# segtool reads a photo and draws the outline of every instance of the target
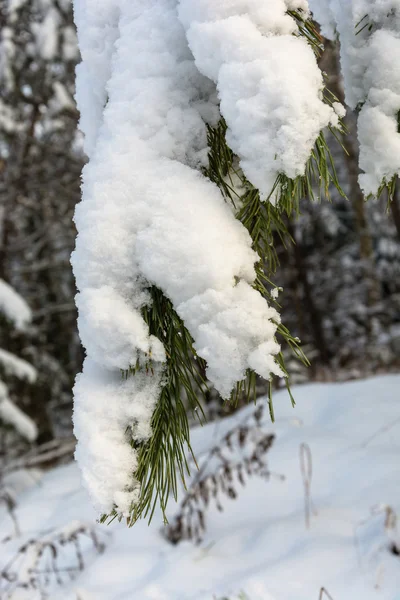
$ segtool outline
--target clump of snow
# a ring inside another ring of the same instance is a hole
[[[8,284],[4,280],[0,279],[0,314],[3,313],[6,318],[13,323],[18,330],[23,330],[31,320],[32,316],[30,308],[22,297]]]
[[[141,371],[134,376],[123,380],[119,372],[109,370],[86,358],[82,374],[77,377],[74,392],[75,396],[74,413],[74,431],[79,442],[77,447],[76,456],[83,474],[84,481],[96,509],[101,512],[108,512],[114,505],[124,514],[128,516],[133,504],[138,501],[139,486],[132,476],[137,467],[137,456],[129,444],[130,436],[139,442],[147,440],[151,434],[150,421],[160,389],[162,373],[162,367],[155,367],[152,376]]]
[[[227,142],[240,159],[245,176],[260,190],[263,198],[269,197],[278,174],[284,173],[291,179],[303,174],[316,139],[324,127],[338,124],[338,117],[334,110],[322,101],[323,80],[312,49],[303,37],[296,37],[297,25],[294,19],[287,13],[288,9],[302,8],[306,17],[308,6],[306,2],[239,0],[234,2],[207,0],[179,0],[179,17],[186,30],[188,42],[199,70],[216,83],[220,100],[220,109],[228,125]]]
[[[376,31],[372,34],[365,52],[366,68],[364,76],[364,83],[366,95],[365,101],[358,118],[358,134],[360,145],[360,168],[365,173],[360,175],[360,185],[366,194],[376,194],[378,188],[382,181],[388,182],[396,175],[400,175],[400,143],[399,122],[400,100],[400,70],[398,61],[392,58],[400,55],[400,32],[398,28],[391,30],[387,27]]]
[[[84,149],[86,153],[90,158],[96,142],[97,134],[102,122],[102,113],[107,100],[107,83],[111,75],[111,58],[118,35],[118,7],[116,3],[109,1],[97,2],[97,0],[74,1],[74,18],[77,29],[79,48],[82,60],[76,69],[76,99],[80,112],[80,120],[79,124],[81,131],[85,134]]]
[[[274,287],[271,291],[271,297],[276,300],[278,298],[279,294],[282,290],[282,288],[276,287]]]
[[[77,297],[77,305],[80,313],[84,318],[80,318],[80,335],[85,344],[87,352],[94,360],[108,368],[122,369],[127,370],[143,354],[151,355],[154,361],[165,362],[165,354],[161,342],[153,336],[149,336],[148,329],[139,312],[132,309],[130,303],[122,297],[112,288],[107,285],[98,289],[89,288],[85,289]],[[92,337],[93,330],[97,332],[96,337]]]
[[[280,315],[251,287],[256,277],[254,265],[260,258],[251,248],[252,241],[246,229],[235,218],[218,189],[197,170],[207,161],[206,123],[216,124],[219,116],[214,83],[198,72],[179,19],[175,0],[158,0],[151,5],[126,1],[98,3],[91,0],[75,0],[75,12],[83,61],[77,71],[77,98],[90,161],[83,171],[83,201],[77,206],[75,220],[79,234],[72,260],[78,288],[79,330],[88,358],[75,386],[75,429],[78,440],[77,454],[86,484],[97,507],[108,513],[115,505],[125,515],[138,497],[138,484],[134,477],[138,457],[125,434],[128,426],[133,439],[140,441],[151,435],[150,421],[162,384],[165,355],[161,343],[150,336],[140,311],[150,301],[148,287],[153,284],[165,293],[193,336],[198,354],[207,360],[209,378],[225,398],[237,382],[250,367],[266,378],[283,374],[274,359],[280,348],[274,339]],[[123,383],[120,370],[145,360],[151,355],[155,375],[133,376]]]
[[[229,397],[234,383],[242,379],[247,368],[252,369],[267,379],[273,374],[283,377],[283,373],[274,360],[275,355],[279,353],[281,347],[274,339],[276,324],[280,321],[279,316],[275,309],[269,306],[259,293],[254,290],[242,280],[237,286],[226,290],[208,289],[202,294],[196,295],[176,308],[194,337],[196,352],[207,361],[208,367],[207,373],[210,380],[218,383],[218,389],[223,397]]]
[[[353,109],[359,108],[358,125],[358,134],[360,145],[359,165],[363,172],[358,179],[365,195],[376,194],[382,182],[388,182],[396,175],[400,175],[400,137],[398,119],[400,108],[400,72],[398,60],[393,59],[400,53],[400,0],[381,0],[377,2],[369,0],[353,0],[346,2],[335,0],[314,0],[312,6],[316,17],[323,25],[323,30],[328,37],[332,32],[329,23],[334,19],[340,39],[342,72],[344,78],[346,103]]]

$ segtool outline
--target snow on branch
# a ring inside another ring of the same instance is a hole
[[[108,100],[90,162],[84,171],[83,201],[77,208],[75,218],[79,232],[76,249],[72,259],[78,286],[79,330],[89,358],[75,388],[75,427],[79,442],[77,452],[86,482],[98,506],[108,512],[115,504],[126,514],[137,497],[137,485],[131,477],[137,466],[136,452],[126,441],[125,429],[135,423],[134,439],[141,442],[149,437],[151,416],[160,391],[165,354],[161,342],[149,335],[139,310],[149,302],[148,287],[153,283],[169,297],[194,338],[198,354],[207,360],[209,376],[224,397],[228,396],[236,381],[243,378],[246,369],[251,366],[267,378],[271,372],[282,374],[272,357],[280,350],[274,338],[279,316],[251,286],[255,278],[254,263],[260,259],[251,249],[251,238],[226,205],[217,187],[188,165],[197,166],[204,163],[207,154],[206,119],[218,115],[212,96],[213,85],[197,72],[176,13],[176,4],[170,0],[161,0],[140,10],[128,3],[120,3],[119,42],[114,46],[113,69],[107,85]],[[122,382],[119,371],[144,360],[150,356],[155,366],[151,377],[141,373]],[[78,73],[78,86],[81,90],[90,84],[82,68]],[[84,23],[78,21],[78,35],[82,38],[92,22]],[[81,103],[82,122],[89,118],[90,106]],[[77,2],[78,14],[84,14],[84,3]],[[109,61],[108,48],[103,48],[104,62]],[[85,14],[92,14],[87,4]]]
[[[33,384],[37,378],[37,371],[31,364],[24,360],[19,358],[0,347],[0,372],[4,371],[5,376],[14,376],[21,380],[25,380]]]
[[[0,314],[2,314],[12,323],[13,323],[18,330],[23,330],[31,320],[31,311],[24,299],[8,284],[4,280],[0,279]]]
[[[12,400],[9,395],[7,387],[0,378],[0,422],[12,427],[24,438],[29,441],[34,441],[38,433],[36,425],[33,420],[24,413]],[[24,330],[31,320],[31,313],[30,309],[23,298],[8,284],[4,281],[0,279],[0,317],[5,317],[5,319],[14,325],[16,329],[20,331]],[[37,372],[28,362],[15,356],[4,349],[0,348],[0,374],[6,377],[13,376],[19,379],[34,383],[37,376]]]
[[[77,98],[89,161],[83,172],[83,198],[75,213],[78,236],[72,262],[78,288],[79,332],[88,357],[76,382],[74,424],[78,443],[76,455],[96,508],[107,514],[130,515],[142,492],[137,474],[143,460],[158,460],[156,473],[165,473],[164,457],[159,448],[143,453],[157,423],[158,435],[177,436],[188,442],[185,424],[178,430],[159,426],[161,418],[176,422],[180,402],[181,368],[166,349],[166,314],[151,309],[155,290],[163,294],[172,329],[181,318],[186,332],[183,338],[206,363],[207,377],[225,399],[248,372],[267,378],[285,375],[277,357],[281,349],[275,338],[281,317],[256,288],[259,258],[248,230],[237,218],[218,187],[203,175],[208,165],[208,132],[220,122],[220,108],[228,126],[228,142],[241,159],[247,177],[268,197],[279,173],[294,178],[305,173],[305,165],[322,127],[337,122],[336,112],[322,100],[322,81],[311,46],[299,36],[298,24],[287,12],[299,8],[306,14],[307,3],[275,0],[268,7],[257,1],[218,3],[163,0],[114,1],[74,0],[82,62],[77,71]],[[154,413],[164,391],[175,396]]]
[[[304,1],[275,0],[271,3],[260,0],[215,1],[211,0],[179,0],[179,17],[187,32],[187,38],[199,70],[217,84],[221,112],[228,126],[227,135],[228,146],[241,158],[241,166],[246,176],[265,198],[269,197],[279,174],[283,174],[292,179],[303,175],[316,139],[325,127],[338,124],[338,117],[334,109],[322,101],[323,80],[312,48],[304,37],[298,36],[298,25],[288,11],[292,9],[302,10],[306,18],[308,6]]]
[[[346,2],[338,0],[312,0],[311,5],[325,35],[332,36],[334,23],[340,39],[342,72],[344,78],[346,103],[358,112],[358,134],[360,146],[359,166],[363,172],[359,178],[360,184],[366,196],[379,194],[382,185],[389,185],[395,176],[400,175],[400,129],[399,125],[400,105],[400,72],[399,68],[400,44],[400,0],[350,0]]]
[[[29,441],[34,441],[38,435],[37,427],[33,420],[29,417],[19,408],[12,401],[9,397],[6,386],[0,381],[0,421],[12,426],[24,438]]]

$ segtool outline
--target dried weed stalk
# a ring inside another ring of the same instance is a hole
[[[37,539],[32,539],[20,546],[15,555],[3,568],[0,574],[0,597],[5,600],[11,599],[18,590],[32,590],[32,597],[47,598],[46,588],[51,584],[62,585],[73,578],[85,568],[85,557],[90,545],[98,553],[102,553],[105,547],[104,542],[100,540],[97,527],[92,525],[79,522],[72,522],[66,526],[47,534]]]
[[[238,496],[238,484],[244,486],[248,477],[258,476],[268,480],[270,475],[266,460],[266,455],[273,443],[275,435],[264,431],[262,425],[264,406],[260,405],[255,411],[242,422],[236,425],[224,435],[217,445],[212,448],[205,457],[197,474],[187,491],[182,501],[178,512],[170,523],[163,530],[164,535],[172,544],[177,544],[184,539],[191,540],[197,544],[201,542],[206,528],[206,511],[212,502],[218,510],[222,511],[222,496],[234,499]]]

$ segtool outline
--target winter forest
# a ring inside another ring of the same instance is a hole
[[[0,600],[400,600],[400,292],[400,0],[0,0]]]

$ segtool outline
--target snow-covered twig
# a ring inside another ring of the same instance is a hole
[[[90,524],[75,521],[62,528],[47,534],[37,539],[32,539],[21,546],[10,562],[3,567],[0,576],[0,591],[4,600],[11,599],[17,589],[30,589],[39,591],[41,597],[45,597],[45,587],[50,584],[51,575],[59,586],[63,584],[63,575],[68,574],[68,580],[84,569],[85,565],[83,550],[83,540],[88,537],[96,552],[102,553],[106,545],[100,540],[98,527]],[[72,557],[68,548],[73,548]]]

